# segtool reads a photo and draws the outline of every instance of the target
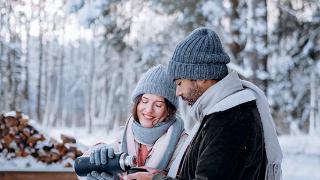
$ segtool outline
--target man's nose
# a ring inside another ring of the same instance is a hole
[[[182,95],[181,91],[179,87],[177,87],[176,90],[176,96],[181,96]]]

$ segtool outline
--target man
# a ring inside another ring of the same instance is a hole
[[[207,28],[198,28],[181,42],[177,46],[168,67],[169,74],[176,84],[176,95],[181,97],[187,104],[191,106],[189,116],[197,121],[199,125],[194,128],[190,134],[188,143],[177,158],[175,163],[175,167],[170,169],[168,176],[158,174],[152,179],[172,179],[172,177],[180,179],[239,179],[243,180],[264,179],[281,179],[281,165],[282,155],[281,151],[267,101],[262,91],[251,83],[240,80],[236,73],[228,73],[226,64],[230,61],[229,57],[224,51],[219,38],[215,32]],[[142,174],[138,174],[127,177],[134,177],[138,179],[142,179]]]

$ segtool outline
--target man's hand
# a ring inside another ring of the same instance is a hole
[[[153,174],[149,172],[138,172],[136,173],[130,174],[123,177],[124,180],[151,180],[154,175],[155,174]]]
[[[155,169],[156,168],[145,167],[141,167],[139,168],[143,168],[147,170],[149,172],[138,172],[131,174],[126,175],[122,177],[125,180],[135,180],[133,179],[140,180],[151,180],[155,174],[160,173],[166,174],[163,170]]]

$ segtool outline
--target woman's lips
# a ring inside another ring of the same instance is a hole
[[[142,115],[147,119],[153,119],[154,117],[150,115],[144,114]]]

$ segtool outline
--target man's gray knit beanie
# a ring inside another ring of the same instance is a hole
[[[207,79],[221,79],[225,77],[228,73],[226,64],[230,62],[230,58],[225,52],[218,36],[214,31],[208,28],[202,27],[194,30],[193,32],[177,45],[171,60],[169,62],[168,69],[168,73],[173,80],[178,79],[190,79],[194,80]]]
[[[175,84],[169,77],[167,73],[167,68],[160,64],[149,69],[140,79],[137,85],[132,94],[132,100],[135,101],[138,96],[144,94],[148,93],[149,94],[153,94],[161,96],[168,100],[169,102],[177,108],[178,106],[178,102],[177,98],[175,94]]]

